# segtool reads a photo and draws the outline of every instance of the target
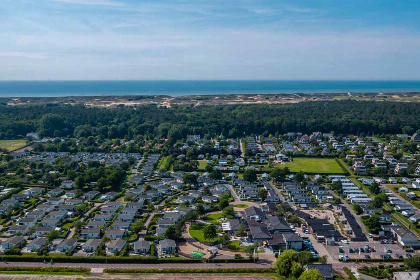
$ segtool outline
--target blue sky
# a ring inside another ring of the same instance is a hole
[[[0,80],[46,80],[155,79],[183,80],[200,79],[230,79],[319,80],[420,79],[420,1],[372,0],[306,0],[254,0],[244,1],[228,0],[220,1],[182,0],[154,1],[80,0],[0,0]]]

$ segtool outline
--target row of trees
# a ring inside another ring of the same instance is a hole
[[[338,101],[327,102],[304,102],[295,104],[202,106],[195,107],[187,105],[163,108],[150,105],[137,108],[88,108],[81,105],[73,106],[64,105],[48,106],[40,105],[18,106],[2,106],[0,110],[0,139],[16,138],[27,133],[35,131],[44,136],[54,136],[58,137],[69,136],[80,137],[99,136],[110,139],[117,138],[133,139],[138,135],[146,135],[152,138],[168,138],[170,143],[174,143],[188,134],[215,135],[222,133],[228,137],[239,137],[245,134],[261,134],[266,135],[273,133],[281,134],[290,131],[299,131],[307,133],[315,131],[334,131],[338,133],[368,134],[395,133],[407,132],[413,132],[419,129],[420,109],[417,103]]]

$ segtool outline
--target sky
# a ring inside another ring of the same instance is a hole
[[[123,0],[0,0],[0,80],[268,80],[420,80],[420,1],[414,0],[247,0],[240,1],[234,0]]]

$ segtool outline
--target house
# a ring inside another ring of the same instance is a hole
[[[82,246],[82,248],[84,252],[95,252],[102,242],[101,239],[88,239]]]
[[[48,227],[56,227],[57,225],[60,221],[60,219],[54,218],[46,218],[44,219],[43,219],[41,223],[43,225],[41,226]]]
[[[121,252],[125,246],[127,242],[124,240],[120,238],[110,241],[108,245],[107,246],[107,251],[111,253],[117,252]]]
[[[203,196],[202,199],[204,202],[209,203],[216,203],[218,200],[218,198],[214,196]]]
[[[284,218],[285,217],[279,216],[267,216],[270,233],[271,232],[276,234],[279,233],[288,232],[292,232],[292,230],[289,225]]]
[[[225,232],[234,233],[238,232],[238,231],[241,227],[245,226],[245,230],[247,227],[247,225],[245,221],[241,219],[228,219],[227,222],[223,223],[222,224],[222,230]]]
[[[123,238],[125,234],[125,230],[107,230],[106,235],[108,237],[112,239],[121,239]]]
[[[65,193],[64,192],[62,189],[58,188],[57,188],[55,189],[54,189],[48,192],[49,196],[53,197],[57,197]]]
[[[132,223],[125,221],[121,221],[115,220],[117,221],[114,221],[112,225],[113,229],[123,230],[125,231],[130,230],[130,224]]]
[[[65,239],[60,242],[57,246],[57,250],[61,252],[67,252],[71,251],[76,247],[77,243],[77,239],[75,238],[68,238],[70,239]]]
[[[61,183],[61,187],[65,189],[71,189],[75,186],[75,182],[70,180],[66,180]]]
[[[39,237],[34,239],[28,243],[27,248],[30,252],[33,252],[37,250],[40,250],[42,247],[43,246],[47,244],[47,239],[42,237]]]
[[[158,249],[161,254],[168,254],[175,253],[177,250],[176,242],[174,240],[170,239],[163,239],[165,240],[160,240],[158,245]]]
[[[97,228],[89,228],[87,229],[83,229],[80,234],[81,237],[87,239],[98,239],[100,238],[101,230]]]
[[[2,242],[0,246],[3,251],[11,249],[23,243],[25,239],[23,237],[19,236],[14,236],[9,238],[3,242]]]
[[[37,220],[38,219],[34,218],[24,217],[25,218],[20,218],[18,221],[18,225],[23,226],[34,226],[36,224]]]
[[[151,246],[151,242],[143,240],[140,240],[134,243],[134,252],[137,254],[149,254],[150,252]]]
[[[298,251],[302,250],[303,244],[303,239],[298,235],[294,233],[283,233],[282,235],[284,240],[286,243],[286,248],[289,249],[294,249],[294,250]]]
[[[175,203],[182,204],[186,203],[191,204],[194,202],[195,198],[191,196],[180,196],[175,202]]]
[[[390,226],[392,234],[393,232],[394,237],[396,237],[398,244],[404,247],[420,248],[420,242],[418,238],[415,235],[399,226]]]
[[[324,279],[329,280],[333,280],[334,278],[334,272],[332,266],[332,264],[307,264],[305,268],[308,269],[315,269],[319,271]]]
[[[19,234],[23,235],[27,234],[28,231],[30,227],[26,226],[11,226],[8,230],[7,232],[10,234],[14,235]]]
[[[95,199],[98,195],[99,197],[100,192],[96,191],[90,191],[88,192],[84,195],[85,199]]]
[[[34,232],[33,236],[38,237],[45,237],[50,231],[54,229],[55,228],[51,227],[39,226],[41,227],[36,227],[35,230],[35,234]]]
[[[249,226],[250,232],[250,236],[249,234],[248,241],[251,242],[262,241],[266,241],[272,239],[272,235],[271,234],[266,226],[257,226],[251,225]]]
[[[249,207],[244,210],[244,212],[246,219],[249,219],[259,221],[263,219],[264,215],[261,209],[259,208],[253,207]]]

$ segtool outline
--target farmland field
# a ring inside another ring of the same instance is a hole
[[[297,172],[301,171],[309,173],[327,173],[336,174],[345,173],[335,160],[336,159],[330,158],[307,158],[301,157],[303,158],[296,157],[290,162],[283,164],[279,165],[279,167],[288,167],[291,172]]]
[[[0,140],[0,148],[4,149],[8,151],[13,151],[25,146],[26,145],[26,141],[24,140]]]

